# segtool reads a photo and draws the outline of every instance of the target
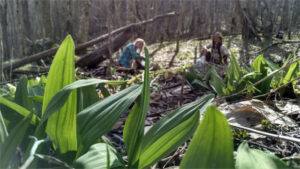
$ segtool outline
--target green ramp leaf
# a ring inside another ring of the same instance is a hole
[[[10,132],[8,137],[6,138],[4,142],[0,144],[0,168],[8,168],[9,163],[11,159],[14,155],[16,151],[17,147],[22,141],[25,134],[30,123],[31,115],[30,115],[26,117],[15,126],[15,128]]]
[[[104,143],[98,143],[91,146],[88,152],[78,158],[75,163],[75,168],[82,169],[103,169],[107,168],[107,164],[109,161],[109,167],[112,168],[125,168],[124,165],[119,157],[117,152],[111,145]],[[109,160],[107,159],[108,155],[109,153]]]
[[[110,96],[110,94],[108,90],[108,89],[105,88],[104,84],[100,84],[99,86],[100,90],[104,97],[105,98],[109,96]]]
[[[28,98],[32,100],[42,104],[43,102],[43,98],[45,97],[41,96],[28,96]]]
[[[251,71],[254,72],[262,73],[258,75],[254,75],[252,81],[254,83],[260,80],[268,75],[267,63],[266,63],[264,59],[263,54],[261,54],[254,60],[252,65],[251,67]],[[256,86],[257,89],[263,93],[265,93],[269,92],[270,89],[270,85],[273,77],[271,77],[261,83],[257,85]]]
[[[42,121],[43,123],[50,115],[59,110],[63,107],[72,91],[76,89],[88,86],[94,85],[100,83],[104,83],[112,85],[119,85],[125,83],[125,81],[110,81],[98,79],[90,79],[86,80],[79,80],[72,83],[65,87],[55,94],[49,103],[44,113],[44,115]]]
[[[30,115],[30,111],[23,107],[13,102],[6,99],[1,96],[0,97],[0,104],[2,104],[15,111],[21,115],[25,117],[29,116]],[[33,115],[31,119],[31,124],[35,125],[37,120],[39,120],[39,118],[35,115]]]
[[[205,74],[205,78],[209,83],[210,87],[216,92],[219,97],[220,95],[220,97],[224,95],[223,90],[224,87],[225,89],[225,84],[223,82],[221,78],[218,74],[214,66],[212,66],[208,71],[206,75]]]
[[[182,161],[180,165],[180,169],[197,168],[209,169],[214,168],[224,168],[228,169],[230,168],[234,168],[233,151],[233,143],[232,139],[230,126],[228,124],[227,120],[223,114],[214,106],[210,106],[207,110],[205,114],[204,118],[200,124],[192,140]]]
[[[296,78],[297,78],[297,74],[299,70],[299,62],[296,62],[290,65],[288,70],[284,78],[283,79],[283,84],[286,84],[292,80]],[[296,58],[295,56],[294,61]],[[298,81],[294,82],[297,83],[297,82]]]
[[[237,169],[286,169],[288,168],[286,164],[273,154],[264,152],[256,149],[250,149],[247,143],[245,142],[243,142],[239,147],[237,151],[236,168]]]
[[[44,112],[44,115],[35,132],[35,136],[42,137],[45,126],[46,125],[44,125],[48,118],[49,117],[55,112],[56,112],[62,108],[68,99],[69,96],[73,90],[78,89],[79,89],[79,94],[78,98],[85,97],[85,96],[90,97],[88,102],[84,103],[80,102],[82,101],[81,99],[77,100],[78,105],[80,109],[79,110],[79,111],[84,108],[88,105],[93,104],[96,98],[95,94],[89,94],[85,93],[83,97],[80,93],[81,91],[80,87],[81,88],[82,88],[100,83],[105,83],[111,85],[118,85],[126,83],[126,81],[110,81],[98,79],[89,79],[85,80],[79,80],[72,83],[66,86],[58,92],[53,96],[46,109]]]
[[[192,85],[198,86],[203,88],[206,89],[210,90],[210,89],[205,83],[198,79],[195,79],[192,83]]]
[[[44,86],[36,85],[38,86],[33,86],[29,87],[29,96],[28,98],[32,100],[33,100],[34,106],[35,112],[34,110],[35,114],[39,117],[42,117],[42,111],[44,90]]]
[[[77,154],[77,157],[83,153],[85,153],[88,149],[96,140],[98,138],[109,131],[118,120],[121,114],[126,111],[129,107],[140,94],[142,86],[137,84],[123,90],[115,94],[110,96],[99,102],[97,102],[86,108],[77,114],[77,118],[79,147]]]
[[[19,83],[18,83],[15,94],[15,103],[16,103],[30,111],[33,112],[33,104],[32,100],[28,99],[28,94],[29,96],[28,92],[27,83],[28,81],[26,76],[22,76]]]
[[[52,140],[59,146],[61,154],[69,151],[73,151],[77,150],[76,121],[77,96],[75,95],[78,94],[74,91],[69,96],[68,100],[60,110],[54,113],[49,117],[47,122],[46,131],[49,135]],[[44,114],[47,107],[50,101],[55,94],[61,89],[67,85],[75,81],[75,74],[74,55],[75,57],[74,43],[71,36],[68,35],[59,48],[55,56],[50,69],[47,79],[47,83],[45,87],[45,92],[43,102],[43,109],[42,113]]]
[[[230,59],[230,62],[231,64],[229,68],[228,67],[229,71],[230,73],[231,71],[231,75],[229,76],[233,76],[236,80],[240,79],[243,74],[242,69],[241,69],[239,64],[236,58],[236,52],[232,52],[231,51],[232,55]]]
[[[144,137],[142,144],[142,150],[140,159],[139,168],[145,168],[153,164],[169,154],[182,144],[194,134],[194,132],[198,125],[199,119],[199,109],[202,114],[214,99],[214,95],[207,95],[196,101],[188,104],[167,114],[164,118],[160,120],[148,131]]]
[[[123,131],[123,135],[126,148],[128,157],[128,164],[129,168],[137,167],[141,149],[141,143],[143,138],[144,132],[144,125],[146,114],[148,110],[150,101],[150,89],[149,68],[149,55],[148,50],[145,46],[145,64],[144,79],[142,92],[134,106],[130,112],[125,124],[124,130]]]
[[[92,86],[81,87],[83,88],[78,88],[77,93],[77,112],[79,112],[83,110],[89,106],[99,101],[99,97],[95,87],[94,85],[90,85]]]
[[[8,135],[5,123],[1,112],[0,110],[0,144],[4,142]]]

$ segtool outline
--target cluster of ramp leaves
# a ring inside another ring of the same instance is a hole
[[[32,135],[39,139],[46,135],[50,135],[51,143],[58,155],[54,158],[61,158],[60,154],[75,153],[67,163],[76,168],[148,168],[170,154],[186,141],[193,138],[181,163],[179,168],[246,168],[253,163],[271,168],[278,168],[286,165],[277,157],[258,150],[251,149],[244,143],[239,147],[236,162],[233,157],[233,145],[230,128],[224,115],[215,107],[211,105],[215,96],[210,94],[170,112],[151,127],[148,132],[144,132],[145,117],[149,109],[150,95],[149,60],[148,51],[145,47],[146,60],[143,83],[130,86],[111,96],[105,89],[103,84],[114,85],[125,85],[127,81],[111,81],[96,79],[76,80],[74,61],[74,44],[72,39],[69,35],[63,42],[56,54],[47,79],[42,79],[45,85],[29,80],[25,77],[21,79],[14,96],[0,96],[0,168],[18,168],[14,156],[18,147],[25,152],[29,152],[32,145],[28,140],[28,136]],[[133,104],[126,122],[123,133],[128,162],[124,162],[121,156],[109,141],[102,136],[108,133],[121,116]],[[216,77],[208,79],[216,92],[222,90],[217,85],[220,78]],[[100,101],[95,85],[100,83],[100,88],[106,98]],[[231,69],[235,77],[240,78],[239,68]],[[41,162],[29,167],[38,168]],[[29,157],[26,153],[25,159]],[[216,73],[212,69],[211,73]],[[199,119],[203,116],[203,121]]]
[[[271,61],[267,59],[262,55],[257,56],[249,69],[247,66],[241,67],[236,58],[236,53],[232,52],[230,59],[230,64],[224,68],[226,73],[224,79],[220,77],[221,72],[217,70],[215,66],[211,66],[208,70],[203,78],[196,74],[193,67],[187,74],[187,78],[190,83],[195,86],[211,90],[215,93],[220,97],[225,96],[229,96],[237,93],[245,89],[249,89],[243,93],[243,94],[230,98],[230,100],[235,100],[240,98],[240,96],[244,95],[250,92],[254,95],[259,95],[264,94],[270,92],[271,88],[275,89],[282,85],[285,85],[291,81],[293,81],[292,84],[293,90],[296,95],[300,93],[297,89],[297,82],[295,79],[299,78],[300,61],[290,64],[285,70],[281,71],[277,71],[279,69],[286,66],[290,62],[296,61],[297,57],[295,52],[294,57],[289,57],[281,67]],[[264,80],[260,83],[253,86],[253,84],[261,80],[272,73],[270,77]],[[284,94],[285,90],[288,86],[281,88],[280,93],[282,95]],[[272,74],[275,71],[278,73]]]

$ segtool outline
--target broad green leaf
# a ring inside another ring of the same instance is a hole
[[[101,92],[104,97],[105,98],[109,96],[110,96],[110,95],[109,91],[105,88],[104,84],[100,84],[99,87],[101,91]]]
[[[109,152],[109,167],[112,168],[117,168],[117,167],[121,168],[125,168],[124,164],[121,162],[123,161],[118,158],[117,152],[113,147],[108,144],[104,143],[98,143],[91,146],[88,152],[78,158],[75,163],[75,168],[82,169],[102,169],[107,168],[107,163],[108,161],[107,158]]]
[[[297,77],[297,74],[299,70],[299,62],[294,62],[296,63],[291,64],[283,80],[283,84],[286,84],[292,80]]]
[[[40,84],[39,83],[36,79],[29,79],[28,82],[28,87],[36,86]]]
[[[0,112],[0,145],[4,142],[8,135],[5,123],[3,118],[2,115],[1,110]]]
[[[210,88],[204,83],[200,80],[199,79],[195,79],[192,83],[192,85],[196,85],[204,88],[210,90]]]
[[[70,35],[68,35],[59,48],[55,56],[50,69],[47,80],[47,83],[45,87],[45,92],[43,102],[43,109],[42,114],[44,115],[46,109],[51,100],[59,90],[71,83],[75,81],[75,75],[74,54],[75,50],[74,43]],[[69,151],[73,151],[77,150],[76,121],[76,107],[77,101],[76,90],[70,94],[68,99],[62,108],[58,111],[54,113],[49,117],[47,122],[46,131],[49,135],[52,140],[59,146],[61,154]]]
[[[106,156],[107,154],[106,158],[107,156],[106,162],[107,164],[106,165],[107,167],[105,168],[110,169],[110,153],[108,145],[106,143],[106,153],[107,151]]]
[[[44,115],[35,132],[35,135],[39,137],[42,137],[44,133],[43,133],[45,126],[44,128],[44,124],[47,120],[50,115],[59,110],[60,110],[67,100],[71,92],[75,89],[82,88],[82,87],[91,86],[100,83],[104,83],[112,85],[118,85],[126,83],[126,81],[110,81],[98,79],[89,79],[87,80],[79,80],[67,86],[66,86],[57,93],[55,95],[51,100],[48,105],[44,113]],[[87,148],[89,148],[90,145],[89,144]]]
[[[187,72],[185,76],[186,80],[190,83],[193,83],[194,80],[202,80],[202,79],[198,73],[196,72],[194,67],[191,67],[188,72]]]
[[[76,89],[88,86],[94,85],[100,83],[104,83],[113,85],[117,85],[125,83],[125,81],[110,81],[98,79],[88,79],[86,80],[79,80],[67,86],[66,86],[58,92],[55,95],[51,100],[48,105],[45,111],[43,118],[43,122],[53,113],[61,109],[61,108],[66,102],[71,92]]]
[[[263,56],[263,54],[262,54],[258,56],[257,56],[253,62],[251,66],[251,71],[257,71],[255,72],[265,73],[265,71],[266,71],[264,66],[263,66],[265,63]]]
[[[11,132],[4,142],[0,144],[0,168],[8,168],[8,167],[10,160],[14,155],[16,151],[17,147],[22,141],[30,122],[31,116],[30,114],[29,116],[24,118],[23,120],[19,122]]]
[[[234,93],[236,93],[244,89],[245,88],[248,81],[246,81],[246,76],[243,74],[248,74],[248,72],[247,71],[242,69],[239,64],[236,58],[236,53],[232,51],[232,55],[230,61],[230,66],[228,67],[226,67],[226,76],[225,80],[226,88],[223,88],[222,92],[223,91],[225,95],[230,95]],[[238,96],[237,97],[233,97],[230,99],[234,99],[238,98]]]
[[[83,110],[89,106],[99,101],[99,97],[95,87],[94,85],[90,85],[92,86],[88,86],[80,88],[77,89],[77,112],[79,112]]]
[[[142,150],[140,159],[139,168],[145,168],[153,164],[161,159],[165,156],[169,154],[177,148],[193,135],[196,128],[197,128],[199,119],[199,108],[201,113],[203,113],[213,100],[214,95],[208,95],[194,102],[188,104],[167,114],[164,118],[160,120],[148,131],[144,137],[142,144]]]
[[[27,78],[24,76],[23,75],[18,84],[16,90],[15,95],[13,99],[9,98],[8,95],[4,96],[8,101],[10,101],[9,100],[26,109],[29,110],[27,114],[30,114],[30,112],[33,112],[33,104],[32,100],[28,99],[28,93],[27,82]],[[9,124],[7,127],[8,131],[9,131],[14,127],[24,118],[24,113],[23,115],[19,114],[21,112],[16,111],[10,107],[3,105],[1,105],[1,109],[4,117],[5,119],[9,120]],[[33,124],[34,124],[33,120],[32,123]]]
[[[224,87],[225,89],[225,86],[221,78],[216,71],[215,67],[213,65],[208,71],[208,73],[207,73],[205,78],[208,82],[209,80],[210,87],[216,92],[218,96],[222,96],[224,95],[223,90]]]
[[[289,55],[288,57],[283,64],[282,67],[286,66],[291,60],[291,56],[293,55]]]
[[[243,77],[239,80],[241,81],[245,80],[250,77],[258,75],[261,75],[261,73],[257,72],[250,72],[246,74],[242,76]]]
[[[286,84],[295,79],[296,77],[297,79],[297,75],[299,71],[300,65],[299,67],[300,63],[300,62],[296,62],[292,64],[288,67],[287,72],[283,78],[281,83],[279,84]],[[295,89],[295,87],[297,83],[297,81],[293,81],[295,82],[292,82],[292,85],[295,93],[297,93]],[[285,92],[285,88],[281,88],[280,91],[281,95],[282,94]],[[296,55],[294,55],[294,60],[296,59]]]
[[[234,52],[232,52],[232,55],[230,59],[230,63],[231,63],[230,67],[232,74],[236,80],[240,79],[243,74],[242,69],[241,69],[239,64],[236,58],[236,53]]]
[[[41,96],[28,96],[28,98],[32,100],[42,104],[43,102],[43,98],[45,97]]]
[[[44,87],[42,86],[36,85],[38,86],[33,86],[29,87],[29,96],[43,96],[44,94]]]
[[[237,169],[286,169],[288,168],[286,164],[273,154],[267,153],[260,150],[254,149],[250,149],[247,143],[245,142],[243,142],[239,147],[237,151],[236,168]]]
[[[140,85],[134,85],[121,91],[104,99],[104,100],[98,102],[86,108],[77,114],[78,136],[79,144],[79,148],[77,153],[77,157],[83,153],[85,153],[88,149],[96,140],[98,138],[109,131],[118,120],[121,114],[126,111],[129,107],[140,94],[142,86]]]
[[[15,103],[4,98],[0,96],[0,104],[2,104],[15,111],[21,115],[25,117],[29,116],[30,115],[30,111],[23,107]],[[37,120],[39,120],[39,118],[35,115],[33,115],[31,119],[31,124],[35,125]],[[5,113],[4,111],[3,113]]]
[[[264,62],[265,61],[272,71],[274,71],[280,68],[279,66],[270,60],[266,58],[264,58]]]
[[[251,71],[260,73],[262,74],[253,76],[252,82],[254,83],[260,80],[268,75],[268,71],[267,66],[263,57],[263,55],[259,55],[254,61],[251,67]],[[270,88],[271,80],[272,82],[272,77],[270,77],[270,78],[264,81],[257,85],[256,84],[256,88],[260,90],[262,92],[260,93],[265,93],[269,92]]]
[[[15,94],[15,103],[16,103],[21,106],[32,112],[33,112],[33,104],[32,100],[28,99],[28,98],[29,93],[28,95],[27,81],[28,81],[26,76],[22,76],[17,86]]]
[[[8,123],[6,123],[7,131],[10,132],[24,117],[24,115],[23,115],[9,107],[1,103],[1,97],[0,99],[0,110],[2,111],[2,115],[5,120],[7,120]],[[18,104],[15,104],[14,99],[14,97],[9,95],[3,95],[3,99],[5,99],[11,103],[12,103],[19,106]],[[28,113],[30,113],[29,110]]]
[[[149,68],[149,57],[148,50],[145,46],[145,64],[144,79],[142,92],[134,106],[130,112],[125,124],[124,130],[123,131],[123,135],[126,148],[128,157],[128,164],[129,168],[137,167],[141,149],[141,143],[143,138],[144,132],[144,125],[146,114],[148,110],[150,101],[150,89]]]
[[[45,87],[37,85],[39,86],[33,86],[29,87],[29,98],[35,102],[33,102],[34,104],[35,114],[39,116],[40,118],[42,114],[42,107],[44,91],[44,88]],[[31,98],[32,97],[34,98]]]
[[[210,106],[206,111],[204,118],[198,127],[192,140],[180,165],[180,169],[199,168],[207,169],[216,168],[224,168],[228,169],[230,168],[234,168],[233,151],[233,143],[232,139],[230,126],[228,124],[227,120],[223,114],[214,106]]]

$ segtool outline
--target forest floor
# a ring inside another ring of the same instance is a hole
[[[279,100],[274,99],[270,100],[263,100],[260,104],[260,109],[255,109],[256,100],[238,100],[233,103],[225,102],[218,104],[220,110],[225,113],[230,122],[246,127],[252,128],[270,133],[277,134],[300,138],[300,107],[299,101],[295,98],[282,98]],[[211,92],[211,91],[201,88],[195,88],[185,81],[182,71],[161,73],[156,76],[151,91],[150,109],[147,115],[145,125],[145,131],[149,130],[154,123],[171,111],[183,104],[190,103]],[[235,149],[243,140],[247,140],[250,146],[266,151],[272,152],[282,158],[300,158],[300,144],[275,138],[265,137],[267,136],[252,133],[245,130],[237,129],[233,128],[233,136],[235,144]],[[224,38],[224,43],[231,51],[236,53],[238,61],[245,66],[249,66],[262,49],[264,49],[270,44],[265,44],[258,42],[251,42],[247,43],[243,42],[240,36],[232,36]],[[166,69],[171,59],[175,52],[176,46],[176,42],[165,42],[163,43],[153,44],[148,46],[150,54],[150,69],[157,70]],[[210,40],[199,41],[199,40],[180,41],[179,51],[173,63],[172,68],[178,68],[192,65],[194,61],[196,47],[199,56],[199,48],[209,43]],[[297,52],[300,56],[299,48],[300,44],[293,44],[287,43],[285,44],[275,45],[264,50],[264,57],[269,59],[276,63],[281,65],[291,53]],[[124,152],[124,142],[122,138],[122,133],[129,110],[122,117],[111,132],[107,135],[120,152]],[[159,163],[156,167],[163,168],[177,166],[182,158],[188,143],[187,142]],[[104,78],[106,77],[104,68],[101,66],[96,69],[90,70],[81,70],[80,76]],[[125,73],[113,72],[112,79],[116,80],[120,80],[124,79]],[[274,114],[281,117],[276,119],[272,118]],[[128,80],[135,75],[126,75]],[[273,112],[273,114],[267,115],[263,112]],[[110,89],[113,94],[117,89]],[[290,119],[293,123],[288,123]]]
[[[186,81],[183,71],[183,69],[193,65],[195,58],[195,52],[199,58],[200,51],[203,47],[211,42],[211,40],[200,40],[194,39],[192,40],[180,41],[179,51],[176,56],[171,71],[166,71],[169,67],[170,60],[174,56],[176,49],[176,42],[167,42],[152,44],[147,46],[150,54],[150,73],[161,71],[152,77],[152,82],[150,100],[150,108],[147,114],[145,124],[145,132],[149,130],[155,123],[169,112],[183,105],[195,101],[213,91],[203,88],[197,88]],[[251,96],[232,102],[223,101],[214,103],[228,118],[229,123],[273,134],[286,136],[300,139],[300,107],[299,98],[287,95],[279,98],[275,97],[265,100],[254,100]],[[281,66],[289,56],[295,52],[300,56],[300,43],[285,43],[269,46],[279,41],[274,40],[268,43],[256,41],[244,42],[240,36],[229,36],[224,38],[224,44],[232,53],[236,53],[236,58],[242,67],[250,67],[253,61],[259,54],[263,53],[264,57]],[[300,163],[300,143],[288,141],[251,132],[247,130],[232,127],[235,150],[242,141],[247,140],[250,146],[262,150],[271,152],[284,159],[292,166],[299,169]],[[92,69],[78,69],[77,72],[78,77],[88,78],[89,77],[114,80],[129,80],[138,77],[139,73],[135,74],[127,74],[119,72],[113,67],[110,71],[112,76],[106,76],[106,68],[109,61],[105,61],[96,68]],[[122,115],[122,116],[115,126],[107,135],[117,149],[126,156],[122,130],[129,112],[129,110]],[[188,141],[156,165],[157,168],[165,168],[178,166],[189,143]],[[111,94],[118,92],[120,88],[111,88],[106,86]],[[118,51],[112,56],[116,62],[118,55]],[[97,89],[100,97],[103,99],[100,89]],[[299,40],[299,37],[292,37],[293,40]]]

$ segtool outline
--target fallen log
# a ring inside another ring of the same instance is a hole
[[[117,34],[132,28],[136,28],[136,27],[151,23],[158,19],[167,17],[171,17],[176,15],[175,12],[165,14],[156,16],[156,17],[137,23],[130,24],[123,27],[121,27],[111,32],[110,34],[108,33],[100,36],[87,42],[77,45],[77,48],[76,46],[75,51],[79,51],[86,48],[103,41],[107,39],[108,39],[109,36],[113,36]],[[56,47],[51,49],[35,54],[16,61],[11,64],[9,63],[3,65],[3,71],[9,71],[10,69],[14,69],[22,66],[35,61],[48,57],[53,56],[56,52],[58,48],[59,47]]]
[[[281,41],[273,43],[257,52],[256,54],[260,54],[267,50],[268,49],[274,46],[276,46],[282,44],[295,43],[297,43],[295,44],[300,43],[300,41],[298,40],[281,40]],[[273,40],[279,40],[277,39],[273,38],[275,39]]]
[[[82,57],[76,62],[76,66],[83,67],[87,67],[91,68],[95,67],[100,63],[105,60],[108,59],[109,51],[109,45],[110,45],[109,41],[106,41],[101,47],[94,51]],[[121,33],[112,39],[112,51],[110,52],[115,52],[123,46],[129,40],[132,35],[132,31],[130,30],[124,31],[126,32]]]
[[[32,74],[47,73],[49,71],[49,67],[48,69],[40,70],[21,70],[17,69],[12,72],[15,74],[27,74],[25,75]]]

